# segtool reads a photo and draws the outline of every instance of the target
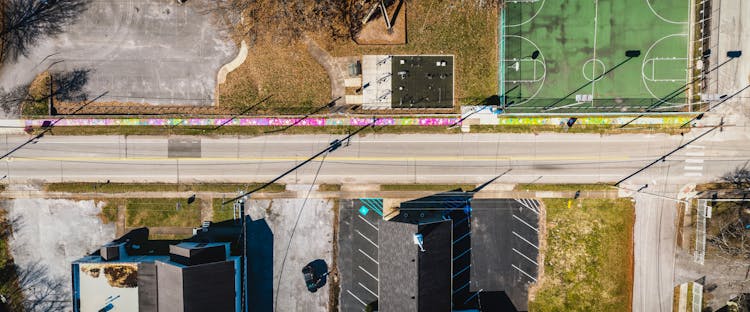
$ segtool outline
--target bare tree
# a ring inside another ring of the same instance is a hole
[[[740,190],[746,190],[750,189],[750,169],[747,168],[747,163],[744,166],[738,167],[732,171],[725,174],[721,177],[721,181],[729,183],[737,189]]]
[[[38,311],[62,311],[67,309],[69,304],[69,295],[66,290],[66,283],[64,279],[58,278],[50,275],[47,268],[39,262],[35,262],[30,265],[23,268],[18,268],[18,282],[23,292],[24,299],[23,306],[25,311],[33,312]]]
[[[28,92],[29,85],[20,85],[7,92],[0,90],[0,111],[7,117],[16,117],[20,115],[22,104],[30,99]]]
[[[36,43],[45,36],[52,36],[62,33],[65,26],[73,22],[80,14],[86,10],[90,0],[2,0],[0,4],[0,12],[2,16],[0,27],[0,61],[9,60],[14,61],[21,55],[26,56]]]

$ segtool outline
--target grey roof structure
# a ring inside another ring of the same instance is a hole
[[[379,233],[379,286],[379,308],[383,311],[393,311],[414,312],[418,311],[418,267],[417,260],[419,248],[412,240],[419,227],[415,224],[395,222],[381,222]]]
[[[452,239],[451,222],[445,221],[422,225],[390,221],[381,223],[379,234],[379,263],[380,287],[379,308],[383,311],[450,311],[452,304],[452,270],[451,243]],[[414,235],[418,233],[423,235],[423,242],[424,252],[420,251],[419,247],[414,241]]]
[[[240,283],[241,279],[240,257],[231,255],[230,242],[206,242],[186,241],[180,242],[160,241],[164,246],[142,249],[156,241],[142,241],[143,237],[136,231],[103,246],[100,251],[75,261],[71,264],[73,285],[73,311],[102,311],[106,310],[179,312],[198,311],[240,311],[241,289]],[[147,229],[144,237],[148,236]]]

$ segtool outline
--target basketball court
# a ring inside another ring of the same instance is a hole
[[[511,113],[620,112],[640,112],[656,105],[655,111],[679,111],[686,107],[687,95],[683,91],[661,103],[659,101],[685,85],[688,80],[689,56],[688,40],[689,26],[689,1],[679,0],[572,0],[568,1],[534,0],[515,2],[507,1],[501,14],[500,29],[500,95],[505,95],[506,111]],[[633,57],[633,51],[641,51],[637,57]],[[626,56],[626,51],[631,51],[630,57]]]

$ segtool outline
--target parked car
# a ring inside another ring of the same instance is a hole
[[[319,279],[312,265],[308,264],[302,270],[305,282],[307,287],[310,292],[316,292],[318,288],[318,281]]]

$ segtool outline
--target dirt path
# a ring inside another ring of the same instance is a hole
[[[116,229],[116,233],[117,237],[120,237],[125,234],[126,222],[126,206],[121,204],[117,206],[117,212]]]
[[[344,81],[348,76],[348,65],[359,59],[359,57],[334,57],[322,48],[311,38],[307,37],[304,41],[310,54],[327,72],[331,82],[332,98],[344,97],[345,93]]]

